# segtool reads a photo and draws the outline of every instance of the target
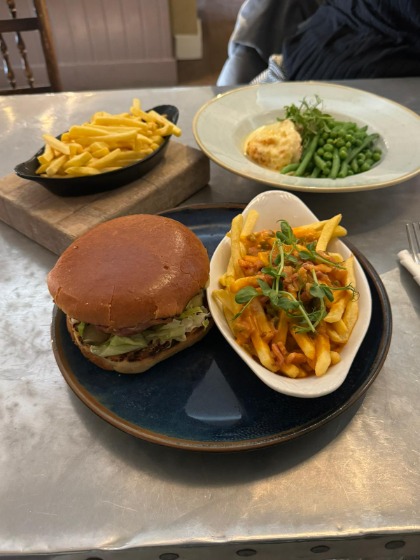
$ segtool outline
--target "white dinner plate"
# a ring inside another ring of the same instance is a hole
[[[319,192],[347,192],[383,188],[407,180],[420,172],[419,140],[420,136],[420,117],[414,112],[388,99],[360,90],[343,86],[316,82],[280,82],[276,83],[245,86],[219,95],[200,108],[193,120],[193,131],[197,143],[204,153],[217,164],[234,173],[269,185],[289,190]],[[244,155],[244,143],[249,134],[258,127],[275,122],[284,116],[284,107],[293,104],[298,105],[303,99],[314,100],[316,95],[323,101],[322,110],[337,118],[368,126],[368,131],[380,134],[379,146],[383,152],[383,159],[369,171],[341,179],[315,179],[290,176],[259,166]]]
[[[219,280],[226,271],[230,256],[231,247],[230,238],[224,237],[216,249],[211,259],[210,268],[210,279],[207,291],[208,301],[211,314],[217,326],[227,341],[253,372],[267,385],[274,390],[287,395],[304,398],[311,398],[318,397],[331,393],[340,387],[346,378],[355,357],[368,329],[371,318],[372,306],[371,294],[367,278],[359,262],[355,259],[355,266],[356,288],[359,294],[359,315],[348,342],[341,351],[341,361],[330,367],[326,373],[320,377],[311,376],[306,378],[291,378],[271,372],[254,359],[237,343],[225,318],[221,307],[212,295],[213,291],[220,289]],[[275,230],[278,220],[285,219],[293,226],[304,225],[317,221],[317,218],[305,204],[293,194],[278,190],[263,192],[252,200],[243,211],[244,216],[252,209],[257,210],[259,214],[255,227],[256,232],[267,228]],[[346,259],[351,253],[349,249],[340,239],[334,239],[329,243],[328,250],[339,253]]]

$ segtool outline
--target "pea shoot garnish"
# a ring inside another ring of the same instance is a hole
[[[328,313],[326,301],[334,302],[334,290],[351,290],[354,298],[356,291],[351,285],[330,285],[319,281],[315,267],[321,265],[340,270],[346,270],[342,263],[330,259],[316,251],[316,242],[306,243],[296,238],[290,225],[286,220],[280,220],[269,255],[269,265],[261,268],[262,277],[257,280],[258,288],[251,286],[247,286],[239,290],[235,296],[236,303],[243,305],[242,309],[234,315],[233,320],[241,316],[245,310],[255,298],[262,297],[267,298],[270,306],[276,310],[283,310],[291,321],[296,333],[315,333],[318,326]],[[295,294],[287,289],[292,278],[299,284]],[[303,268],[304,274],[298,273]]]

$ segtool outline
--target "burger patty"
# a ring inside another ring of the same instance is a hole
[[[126,327],[118,329],[113,329],[113,328],[101,325],[94,325],[97,329],[105,333],[120,336],[130,336],[136,334],[153,326],[155,326],[169,323],[173,320],[173,316],[168,318],[160,318],[151,320],[146,323],[141,323],[131,327]]]

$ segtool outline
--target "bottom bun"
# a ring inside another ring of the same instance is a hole
[[[186,335],[186,340],[181,342],[175,341],[170,347],[164,346],[159,346],[151,351],[147,349],[129,352],[130,353],[115,356],[103,357],[93,354],[90,350],[90,345],[85,344],[70,319],[67,315],[66,321],[67,327],[73,341],[78,347],[84,356],[100,368],[107,370],[125,374],[133,374],[145,372],[153,366],[199,341],[208,331],[212,324],[211,319],[208,326],[195,329]]]

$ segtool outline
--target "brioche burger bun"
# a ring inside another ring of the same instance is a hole
[[[206,306],[204,289],[209,279],[209,260],[207,252],[200,239],[186,226],[170,218],[156,215],[139,214],[112,219],[93,228],[73,242],[62,254],[47,277],[48,288],[55,303],[66,315],[67,327],[74,342],[86,358],[101,368],[127,374],[144,372],[156,364],[200,340],[210,328],[210,316]]]

